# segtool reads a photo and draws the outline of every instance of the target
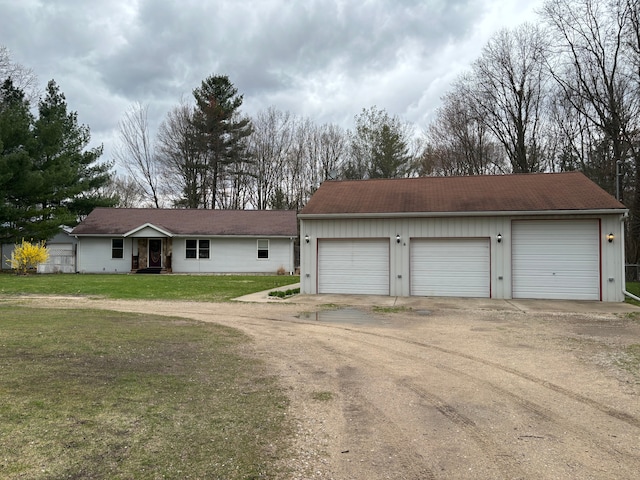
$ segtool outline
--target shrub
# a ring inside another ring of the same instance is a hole
[[[300,293],[300,288],[296,288],[294,289],[289,289],[285,291],[271,291],[269,294],[270,297],[276,297],[283,298],[294,295]]]
[[[277,270],[277,275],[285,275],[286,273],[286,268],[285,270],[284,266],[280,266]]]
[[[12,268],[18,273],[26,274],[29,269],[35,269],[38,265],[47,261],[49,257],[48,249],[45,246],[45,241],[32,243],[23,239],[21,244],[15,244],[11,257],[12,258],[8,260]]]

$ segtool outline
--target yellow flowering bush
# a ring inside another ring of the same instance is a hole
[[[11,268],[15,269],[18,273],[26,274],[30,268],[37,268],[38,265],[47,261],[49,257],[49,253],[44,241],[32,243],[23,239],[21,244],[16,244],[14,248],[13,252],[9,261]]]

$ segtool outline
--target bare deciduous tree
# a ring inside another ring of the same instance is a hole
[[[119,175],[114,173],[110,177],[110,181],[99,190],[102,196],[117,198],[117,202],[116,206],[120,208],[129,208],[146,207],[144,193],[140,191],[139,185],[129,175]]]
[[[259,112],[253,121],[253,132],[249,139],[249,150],[254,161],[252,172],[254,179],[253,197],[252,202],[256,209],[264,209],[270,206],[276,192],[281,186],[281,181],[283,176],[284,162],[292,147],[294,132],[294,117],[288,112],[284,112],[271,107],[266,110]]]
[[[134,182],[138,184],[139,189],[143,194],[157,208],[161,208],[159,162],[155,155],[153,146],[149,131],[148,116],[148,107],[137,103],[129,108],[119,124],[119,142],[114,149],[114,156],[118,164],[126,170]]]
[[[468,77],[462,77],[454,86],[452,91],[444,95],[442,99],[443,105],[437,110],[435,119],[427,128],[425,135],[425,147],[418,163],[418,173],[422,175],[474,175],[503,173],[505,169],[503,157],[500,153],[486,124],[471,105],[472,101],[464,95],[468,88],[463,86]]]
[[[464,95],[471,100],[477,118],[481,118],[489,129],[504,148],[511,165],[513,172],[521,173],[541,171],[545,168],[541,131],[544,113],[544,102],[547,79],[545,64],[545,57],[548,51],[548,43],[544,32],[536,26],[529,24],[523,24],[512,31],[504,29],[493,36],[484,48],[480,57],[472,66],[472,81],[463,83],[468,89]]]
[[[638,64],[634,62],[635,39],[640,37],[634,30],[634,18],[637,19],[638,2],[626,0],[599,1],[595,0],[553,0],[544,4],[543,17],[555,35],[558,51],[551,70],[567,104],[582,117],[590,129],[592,144],[588,147],[586,163],[601,172],[594,179],[612,194],[625,189],[619,188],[618,170],[622,167],[623,173],[631,176],[632,188],[626,201],[631,211],[629,241],[634,243],[627,249],[633,262],[640,258],[640,246],[636,240],[640,235],[640,197],[637,193],[640,189],[640,155],[637,118],[640,113],[640,101],[634,75],[638,70]]]
[[[324,124],[320,126],[313,126],[310,135],[308,146],[309,168],[310,170],[309,175],[311,186],[311,190],[309,194],[313,193],[324,180],[337,178],[339,166],[344,160],[347,154],[348,145],[346,132],[341,128],[334,124]]]
[[[158,158],[161,164],[167,194],[171,196],[174,206],[186,208],[200,208],[203,204],[208,193],[208,172],[206,158],[206,154],[200,147],[197,131],[193,125],[193,108],[183,101],[179,105],[173,108],[168,114],[158,130]]]
[[[40,93],[38,90],[38,80],[33,70],[11,60],[11,55],[9,50],[5,45],[0,45],[0,82],[7,79],[11,79],[13,86],[22,91],[25,95],[27,100],[31,103],[35,103]]]

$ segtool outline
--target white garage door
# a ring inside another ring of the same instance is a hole
[[[320,239],[318,247],[318,293],[372,294],[389,295],[389,239]]]
[[[490,254],[489,239],[411,239],[411,295],[423,296],[490,297]]]
[[[600,300],[599,224],[597,220],[579,220],[559,221],[514,221],[512,225],[512,252],[513,298],[568,299]]]
[[[37,269],[38,273],[73,273],[76,271],[75,266],[75,257],[73,244],[47,244],[47,246],[49,257],[46,263],[38,265]]]

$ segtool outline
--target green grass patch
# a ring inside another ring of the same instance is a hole
[[[280,287],[299,282],[298,276],[201,275],[155,275],[71,274],[31,275],[23,276],[3,274],[0,277],[0,295],[10,295],[27,294],[97,296],[116,299],[158,299],[204,301],[228,301],[239,296]]]
[[[640,297],[640,282],[626,282],[626,291],[636,296]],[[639,302],[628,297],[625,297],[625,302],[633,305],[640,306],[640,302]]]
[[[50,310],[0,306],[0,445],[0,478],[7,479],[153,479],[164,478],[259,479],[280,478],[284,475],[276,467],[278,459],[286,455],[291,429],[286,412],[288,401],[275,379],[266,374],[264,364],[246,354],[248,338],[234,329],[182,319],[89,310]]]
[[[624,318],[634,321],[640,321],[640,312],[627,312],[629,313],[622,314],[620,315]]]
[[[334,396],[332,392],[325,391],[321,391],[319,392],[313,392],[312,395],[312,399],[316,400],[317,401],[327,402],[332,400]]]

